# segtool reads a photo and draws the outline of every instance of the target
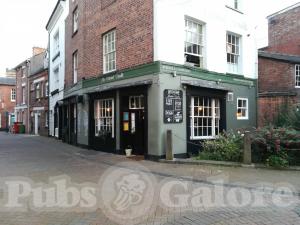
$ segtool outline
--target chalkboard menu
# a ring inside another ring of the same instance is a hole
[[[167,124],[174,123],[182,123],[183,119],[183,92],[179,90],[164,90],[164,123],[169,123]]]

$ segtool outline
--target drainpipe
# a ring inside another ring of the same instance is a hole
[[[26,61],[27,75],[26,81],[27,93],[27,125],[26,123],[27,129],[27,133],[29,133],[30,113],[30,94],[29,79],[29,74],[30,70],[29,65],[30,67],[30,61],[28,60]]]

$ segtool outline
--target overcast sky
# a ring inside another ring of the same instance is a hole
[[[5,68],[12,68],[31,56],[33,46],[43,47],[47,48],[48,36],[47,32],[45,29],[46,24],[57,1],[58,0],[10,0],[6,1],[2,0],[0,3],[0,75],[5,74]],[[252,6],[255,13],[253,19],[257,25],[257,42],[259,47],[266,45],[267,31],[267,25],[265,17],[273,13],[300,1],[298,0],[243,0],[253,2]]]

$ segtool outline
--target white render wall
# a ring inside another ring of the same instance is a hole
[[[65,1],[61,1],[60,4],[61,4],[57,10],[56,9],[57,13],[53,15],[52,23],[50,23],[48,33],[49,31],[49,42],[50,46],[49,49],[50,53],[49,64],[49,110],[50,111],[49,116],[49,124],[50,136],[54,136],[54,130],[55,132],[54,123],[54,108],[57,102],[63,99],[64,92],[65,66],[65,20],[68,15],[69,11],[69,1],[67,0]],[[52,60],[55,55],[54,46],[54,37],[56,34],[59,30],[59,49],[60,55],[54,61]],[[55,83],[54,70],[59,67],[59,84]],[[51,92],[58,89],[59,93],[51,97]]]
[[[251,4],[251,1],[245,1],[241,2],[242,6],[241,11],[243,14],[228,8],[226,5],[232,5],[235,0],[154,0],[154,61],[158,60],[163,61],[180,64],[184,64],[185,21],[185,16],[198,20],[205,24],[204,27],[205,45],[204,68],[215,72],[224,73],[228,72],[226,54],[226,37],[227,31],[235,33],[242,36],[241,51],[242,61],[239,73],[249,78],[257,78],[257,53],[254,32],[254,27],[248,19],[247,12],[243,9],[247,9],[247,4]]]

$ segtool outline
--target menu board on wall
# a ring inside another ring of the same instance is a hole
[[[164,123],[169,123],[167,124],[174,123],[182,123],[183,119],[183,92],[179,90],[174,90],[166,89],[168,90],[164,90]]]

